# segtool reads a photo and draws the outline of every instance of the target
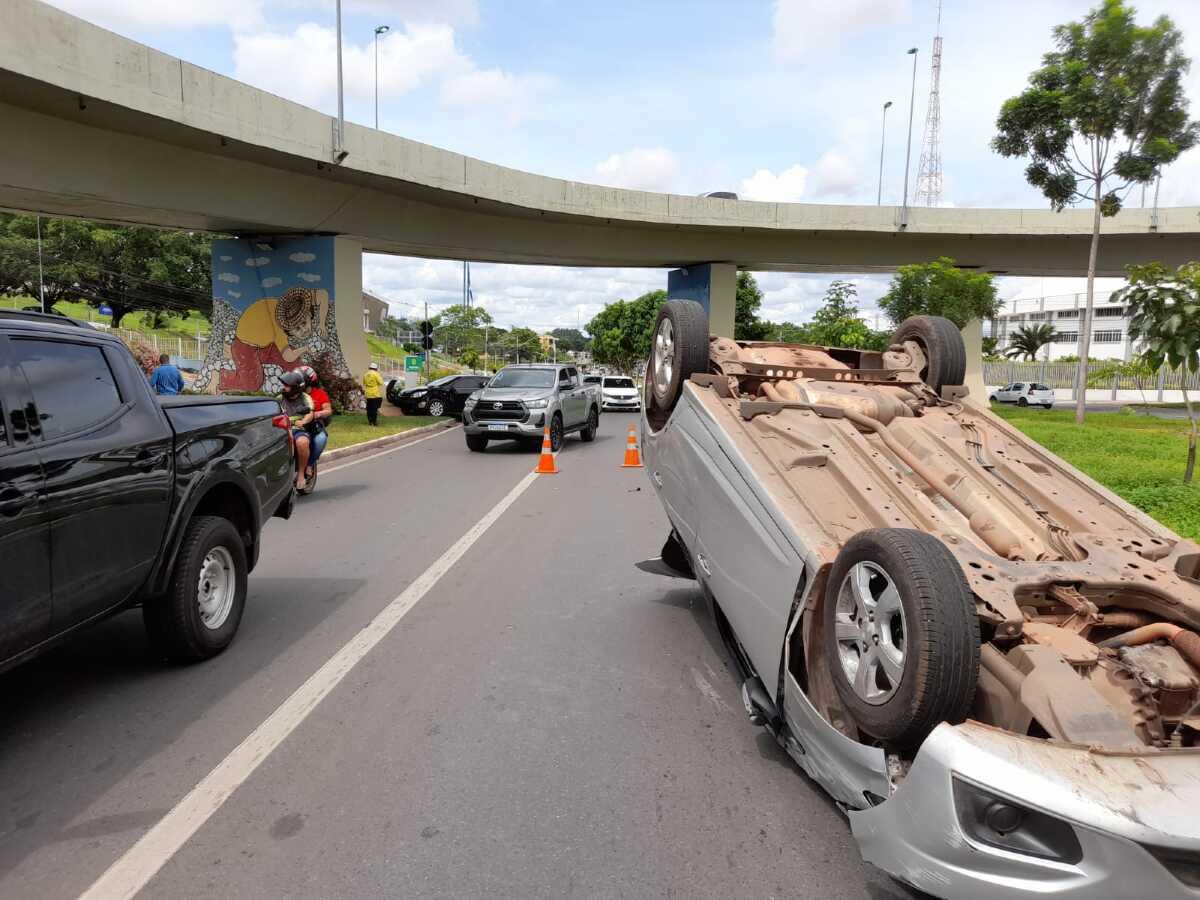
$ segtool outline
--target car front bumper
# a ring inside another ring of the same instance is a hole
[[[483,435],[493,439],[516,439],[541,437],[547,421],[546,410],[530,410],[524,420],[502,419],[487,419],[486,414],[477,417],[474,410],[464,410],[462,418],[465,433],[471,435]]]
[[[875,806],[849,812],[851,827],[865,859],[911,885],[939,897],[969,896],[976,900],[1022,897],[1103,898],[1142,897],[1193,899],[1200,896],[1200,776],[1200,750],[1112,753],[1015,735],[970,721],[960,726],[941,725],[925,740],[908,774],[889,799]],[[1005,849],[970,834],[955,799],[954,779],[1066,824],[1075,833],[1081,853],[1078,860],[1051,859]]]
[[[607,411],[639,411],[641,408],[641,403],[638,397],[630,398],[602,398],[601,405],[602,410]]]

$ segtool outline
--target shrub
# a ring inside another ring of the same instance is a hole
[[[312,357],[311,364],[316,371],[322,386],[328,393],[335,413],[349,412],[357,409],[362,395],[361,387],[355,380],[340,374],[333,356],[327,352]]]

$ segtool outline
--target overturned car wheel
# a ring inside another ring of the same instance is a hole
[[[699,303],[689,300],[669,300],[661,306],[652,334],[650,356],[647,374],[647,397],[661,414],[668,415],[677,402],[683,385],[692,374],[708,372],[709,334],[707,316],[704,309]]]
[[[910,317],[900,324],[890,341],[893,345],[902,344],[907,341],[914,341],[926,356],[926,366],[919,372],[922,378],[935,392],[940,392],[944,385],[961,385],[965,377],[966,363],[966,352],[961,332],[953,322],[943,317],[922,315]]]
[[[940,721],[959,722],[965,718],[974,699],[980,661],[979,625],[973,597],[958,562],[934,536],[910,529],[873,529],[856,534],[841,550],[831,571],[824,598],[824,646],[830,672],[843,703],[862,731],[877,739],[905,747],[917,746]]]

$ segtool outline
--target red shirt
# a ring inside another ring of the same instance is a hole
[[[327,392],[322,387],[313,387],[310,391],[310,396],[314,404],[314,408],[318,413],[322,409],[324,405],[329,404],[332,410],[330,398]]]

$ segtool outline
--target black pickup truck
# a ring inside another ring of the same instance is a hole
[[[230,644],[241,620],[247,592],[247,577],[258,559],[263,522],[273,515],[288,518],[293,505],[293,463],[290,430],[277,402],[266,398],[156,397],[128,349],[117,338],[59,316],[0,311],[0,671],[28,658],[79,628],[139,603],[152,644],[168,658],[189,662],[214,656]]]

